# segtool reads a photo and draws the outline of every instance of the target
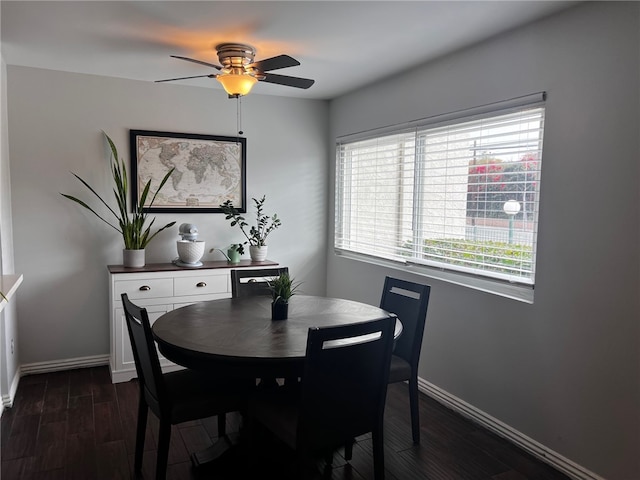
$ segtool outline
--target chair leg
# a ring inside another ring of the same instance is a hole
[[[218,433],[218,438],[226,436],[226,413],[222,413],[217,415]]]
[[[301,480],[308,480],[310,476],[307,466],[306,457],[299,451],[296,456],[295,469],[295,478]]]
[[[384,463],[384,448],[383,441],[382,426],[372,432],[373,459],[374,461],[374,480],[384,480],[385,476]]]
[[[167,468],[169,447],[170,445],[171,427],[171,423],[165,419],[161,418],[160,420],[159,435],[157,450],[156,473],[156,480],[165,480]]]
[[[352,459],[353,451],[353,446],[355,442],[355,438],[350,438],[345,444],[345,449],[344,453],[345,459],[346,461],[350,461]]]
[[[327,466],[332,467],[333,463],[333,450],[329,449],[327,449],[324,456],[324,459],[327,465]]]
[[[148,407],[145,401],[143,392],[140,392],[138,409],[138,413],[136,435],[135,451],[134,470],[136,474],[140,474],[142,470],[142,464],[146,431],[146,427],[148,414]]]
[[[417,378],[412,378],[409,382],[410,408],[411,420],[413,442],[415,446],[420,444],[420,433],[419,410],[419,396],[418,391]]]
[[[246,438],[248,438],[247,444],[248,458],[255,458],[257,448],[256,435],[256,422],[252,415],[248,411],[247,414],[244,418],[244,426],[246,434]],[[249,462],[249,470],[253,473],[254,462]]]

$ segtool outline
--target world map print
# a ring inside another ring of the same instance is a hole
[[[165,175],[172,168],[176,169],[156,198],[154,207],[170,208],[175,207],[203,207],[216,208],[227,200],[231,200],[236,206],[242,202],[242,157],[241,144],[235,142],[144,136],[138,136],[136,140],[137,156],[138,196],[142,192],[147,182],[152,181],[147,203],[155,193]]]

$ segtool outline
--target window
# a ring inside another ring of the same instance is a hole
[[[530,286],[534,285],[537,229],[544,120],[543,93],[498,105],[425,120],[360,137],[340,139],[337,149],[335,246],[337,251],[367,256],[407,265],[421,265]]]

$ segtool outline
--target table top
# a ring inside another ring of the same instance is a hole
[[[175,309],[159,317],[152,326],[154,336],[163,355],[176,363],[193,368],[212,362],[231,364],[245,363],[255,367],[269,363],[301,363],[305,356],[308,328],[315,327],[350,324],[386,317],[389,313],[377,307],[345,299],[300,295],[296,295],[290,300],[288,320],[271,321],[271,296],[265,296],[207,301]],[[401,321],[396,321],[395,338],[400,335],[402,328]]]

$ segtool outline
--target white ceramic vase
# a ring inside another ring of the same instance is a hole
[[[259,262],[266,260],[268,247],[266,245],[264,246],[250,246],[250,256],[252,260],[252,261]]]
[[[133,250],[123,249],[123,266],[130,268],[140,268],[145,266],[145,249],[137,249]]]

